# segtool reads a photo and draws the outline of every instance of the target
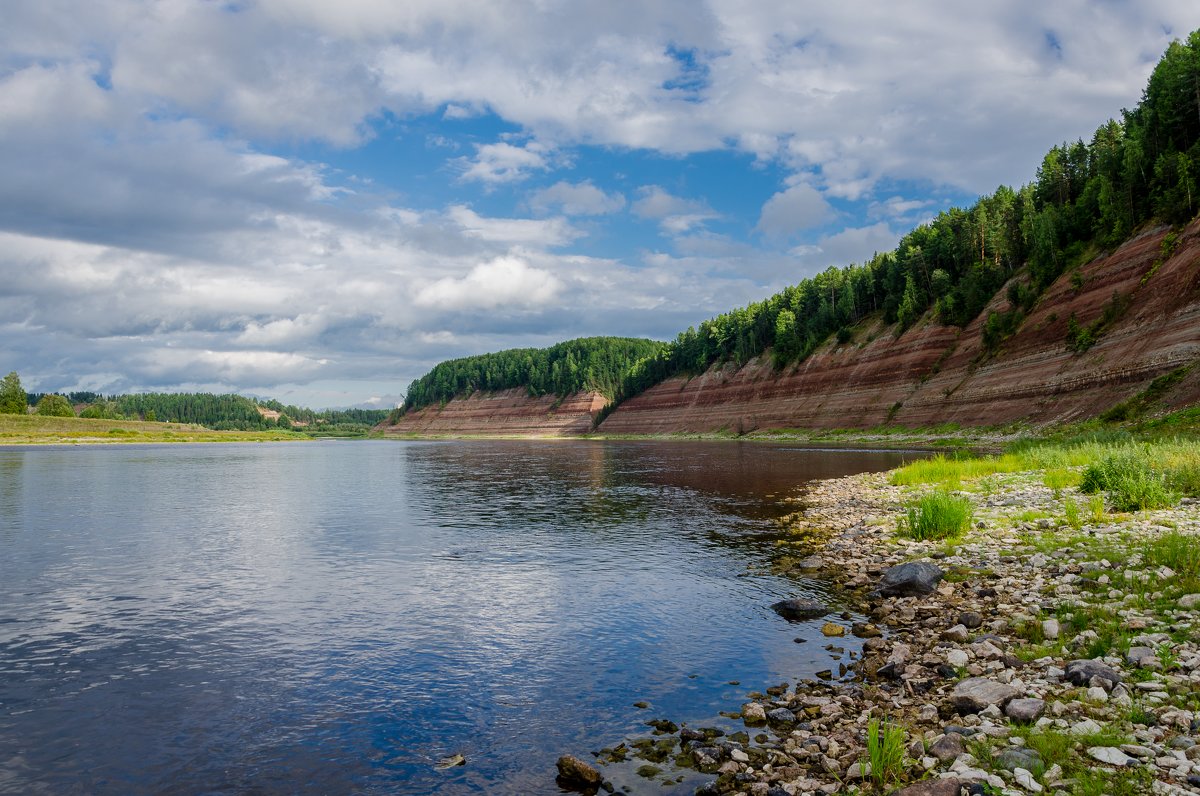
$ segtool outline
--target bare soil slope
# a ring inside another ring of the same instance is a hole
[[[614,434],[649,434],[790,428],[863,428],[891,422],[912,426],[954,422],[967,426],[989,426],[1018,420],[1041,423],[1089,418],[1144,389],[1153,378],[1200,358],[1200,221],[1184,230],[1168,257],[1163,254],[1167,228],[1151,229],[1082,267],[1083,285],[1068,272],[1048,288],[1016,333],[990,354],[983,350],[980,331],[989,311],[1009,309],[1004,289],[976,321],[964,329],[941,326],[927,318],[898,337],[880,322],[858,329],[850,342],[839,345],[832,339],[801,364],[778,372],[762,357],[741,367],[718,366],[695,378],[672,378],[622,404],[604,422],[599,431]],[[1071,315],[1085,328],[1100,319],[1116,291],[1126,297],[1127,308],[1100,334],[1095,344],[1081,354],[1068,349],[1065,342]],[[1200,403],[1200,379],[1186,378],[1165,395],[1165,404],[1175,407]]]

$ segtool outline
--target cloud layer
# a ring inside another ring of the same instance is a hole
[[[6,6],[0,49],[0,371],[18,370],[30,389],[242,389],[315,405],[345,405],[401,395],[405,384],[444,357],[597,333],[664,336],[828,266],[865,258],[952,200],[1028,179],[1050,144],[1082,136],[1138,98],[1150,69],[1170,39],[1200,26],[1200,8],[1182,0],[985,4],[933,2],[911,5],[684,2],[551,5],[530,2],[253,0],[202,4],[186,0],[19,0]]]

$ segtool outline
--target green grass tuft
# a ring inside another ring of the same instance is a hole
[[[969,529],[973,520],[973,505],[969,499],[940,490],[922,496],[908,508],[906,517],[901,519],[899,531],[902,535],[919,540],[941,540],[954,538],[962,535]]]
[[[872,718],[868,725],[868,755],[871,768],[871,776],[880,789],[884,789],[890,784],[897,781],[902,775],[904,771],[905,746],[907,735],[903,728],[889,722],[882,722],[877,718]]]

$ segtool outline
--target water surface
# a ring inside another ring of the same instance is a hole
[[[807,480],[898,465],[905,454],[801,450],[787,445],[720,442],[359,442],[297,444],[132,446],[0,450],[0,791],[16,793],[554,793],[553,761],[562,751],[583,754],[641,731],[653,716],[702,723],[740,702],[746,691],[831,666],[816,625],[788,625],[766,607],[786,595],[831,596],[820,582],[784,578],[763,565],[776,553],[777,523]],[[441,772],[433,764],[458,752],[469,764]]]

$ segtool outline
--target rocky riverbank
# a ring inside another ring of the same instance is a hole
[[[974,506],[971,530],[953,541],[916,541],[897,534],[898,519],[925,487],[894,487],[883,473],[820,482],[808,495],[796,529],[807,538],[815,531],[829,534],[818,554],[801,562],[805,569],[821,568],[860,603],[869,623],[792,613],[794,620],[820,622],[827,636],[856,635],[864,640],[843,681],[806,681],[756,694],[736,711],[747,726],[744,732],[680,729],[668,721],[659,722],[654,737],[618,747],[617,753],[649,761],[643,775],[671,780],[670,766],[694,768],[713,776],[696,793],[772,796],[861,792],[935,796],[968,793],[1019,794],[1200,794],[1200,504],[1186,499],[1174,508],[1117,515],[1070,487],[1049,488],[1042,472],[988,476],[957,490]],[[597,756],[598,772],[586,785],[576,761],[568,763],[559,784],[584,790],[613,789],[602,774],[612,749]]]

